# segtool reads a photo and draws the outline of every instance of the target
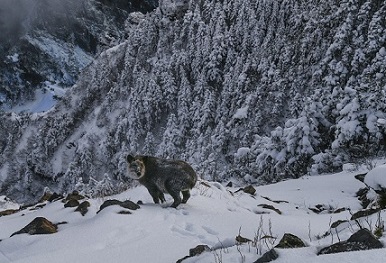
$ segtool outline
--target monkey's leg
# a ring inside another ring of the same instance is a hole
[[[174,182],[168,181],[166,182],[165,183],[165,187],[168,193],[173,197],[174,201],[171,207],[175,208],[181,203],[180,188],[179,190],[176,186],[175,188]]]
[[[182,198],[182,203],[186,203],[190,197],[190,191],[188,190],[184,190],[180,192],[182,192],[183,200]]]
[[[158,188],[154,185],[149,185],[147,186],[146,186],[148,190],[148,191],[152,197],[154,202],[154,203],[158,204],[159,202],[159,192],[160,192]],[[162,202],[162,199],[161,200]]]
[[[161,202],[162,203],[166,201],[164,195],[161,191],[159,191],[158,196]]]

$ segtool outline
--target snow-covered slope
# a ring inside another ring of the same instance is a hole
[[[349,219],[351,215],[348,210],[337,213],[324,212],[317,214],[308,209],[320,204],[330,208],[330,212],[339,208],[350,208],[353,213],[361,208],[355,193],[365,185],[353,177],[358,173],[342,172],[342,173],[302,178],[265,186],[256,187],[255,196],[236,190],[240,187],[226,187],[216,182],[199,181],[192,191],[192,196],[188,203],[180,206],[176,209],[166,207],[172,203],[171,196],[166,196],[168,204],[160,206],[152,203],[151,198],[144,186],[139,186],[116,196],[88,200],[92,204],[87,214],[83,216],[73,208],[64,208],[62,201],[56,201],[36,210],[27,209],[12,215],[0,217],[0,262],[117,262],[148,262],[171,263],[188,255],[190,249],[200,245],[206,245],[213,250],[182,261],[203,263],[216,262],[253,262],[279,242],[284,233],[291,233],[301,238],[309,247],[296,249],[276,249],[279,255],[276,263],[293,262],[353,262],[383,262],[386,255],[386,248],[361,252],[351,252],[317,256],[317,251],[339,240],[345,240],[354,232],[358,230],[358,225],[354,222],[343,224],[337,229],[329,229],[332,222]],[[67,222],[58,226],[58,232],[50,235],[35,235],[21,234],[10,237],[11,234],[21,229],[37,217],[44,217],[54,223]],[[100,206],[105,200],[114,198],[119,200],[144,201],[141,207],[130,214],[117,214],[124,208],[117,206],[109,206],[97,214]],[[252,240],[259,237],[258,243],[237,244],[235,237],[239,235]],[[369,216],[358,221],[366,227],[374,227],[376,217]],[[262,208],[261,204],[271,205],[280,210],[281,214],[269,209]],[[386,216],[383,210],[380,215],[382,222]],[[262,235],[274,237],[269,239],[261,239]],[[383,232],[382,243],[386,240]]]
[[[16,2],[12,0],[1,0],[0,8],[0,108],[23,104],[33,99],[37,89],[45,89],[45,82],[56,83],[64,87],[68,87],[74,84],[82,70],[102,51],[121,42],[126,33],[125,22],[130,12],[140,11],[145,13],[154,9],[157,3],[153,0],[138,1],[70,0],[52,0],[48,1],[30,0],[20,0]],[[26,107],[26,111],[32,110]]]
[[[316,1],[193,0],[188,4],[171,0],[162,2],[174,10],[179,10],[175,16],[166,15],[160,9],[145,15],[131,17],[133,25],[125,27],[127,35],[122,43],[101,53],[83,72],[77,83],[69,90],[50,112],[43,114],[22,114],[15,116],[0,111],[0,121],[4,128],[0,130],[0,193],[22,202],[38,198],[45,186],[62,193],[72,191],[76,185],[84,184],[84,188],[92,188],[92,184],[107,178],[111,183],[109,189],[117,190],[126,176],[124,156],[129,153],[187,160],[204,179],[218,181],[235,178],[249,182],[273,182],[309,174],[315,174],[341,170],[344,163],[352,162],[357,164],[377,155],[385,154],[386,127],[382,123],[386,119],[385,74],[386,65],[385,36],[386,3],[381,1]],[[11,52],[9,60],[16,61],[21,59]]]

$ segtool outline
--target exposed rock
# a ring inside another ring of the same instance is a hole
[[[203,253],[204,252],[210,251],[210,250],[209,246],[205,245],[200,245],[196,246],[196,247],[189,250],[189,256],[191,257],[199,255]]]
[[[235,193],[242,191],[246,193],[251,195],[255,195],[256,191],[256,190],[252,185],[248,185],[250,186],[247,186],[243,188],[238,189]]]
[[[348,222],[348,220],[338,220],[336,221],[331,224],[331,228],[335,228],[341,224],[344,223]]]
[[[360,180],[358,181],[364,182],[365,177],[367,173],[365,173],[361,174],[355,175],[355,179]]]
[[[119,214],[127,214],[125,215],[129,214],[132,214],[130,211],[126,210],[122,210],[117,213]]]
[[[49,192],[45,192],[43,196],[42,196],[38,202],[39,203],[45,202],[46,201],[53,202],[59,200],[63,198],[63,196],[55,192],[53,193]]]
[[[176,263],[180,263],[184,261],[185,259],[199,255],[203,253],[203,252],[207,252],[211,250],[210,249],[209,246],[205,245],[199,245],[189,250],[189,255],[184,257],[184,258],[178,260]]]
[[[285,233],[284,235],[277,246],[275,247],[278,248],[297,248],[306,247],[305,243],[298,237],[294,235],[289,233]]]
[[[129,200],[125,200],[127,201],[123,201],[120,205],[121,207],[126,208],[132,210],[136,210],[140,208],[141,207],[137,204]]]
[[[369,208],[371,209],[361,210],[357,212],[352,215],[350,220],[354,220],[359,218],[368,216],[378,212],[382,209],[379,208]]]
[[[76,207],[80,205],[78,204],[80,204],[78,200],[72,199],[70,200],[66,203],[64,205],[65,208],[72,207]]]
[[[362,188],[357,191],[356,196],[357,196],[359,201],[360,201],[363,208],[367,208],[371,202],[372,201],[367,198],[367,193],[368,193],[370,189],[367,187],[363,188]]]
[[[20,230],[12,234],[11,237],[15,235],[20,234],[27,233],[31,235],[42,234],[49,234],[56,233],[57,231],[57,225],[54,224],[45,218],[43,217],[37,217],[30,223],[26,226]]]
[[[87,201],[85,201],[83,202],[79,205],[75,211],[81,212],[80,213],[84,216],[88,211],[88,207],[90,207],[90,203]]]
[[[274,211],[279,214],[282,214],[282,212],[278,209],[272,206],[273,205],[263,204],[259,204],[258,206],[263,208],[265,209],[269,209]]]
[[[71,192],[73,193],[67,195],[65,201],[74,200],[78,200],[78,201],[83,199],[85,198],[84,196],[79,194],[79,192],[75,191]]]
[[[348,210],[347,208],[343,207],[341,208],[339,208],[333,211],[334,214],[340,213],[345,211]]]
[[[236,239],[236,242],[240,243],[238,244],[251,242],[253,241],[249,239],[241,236],[242,235],[237,235],[235,239]]]
[[[251,195],[255,195],[256,191],[256,190],[252,185],[248,185],[250,186],[247,186],[242,189],[243,191],[244,192]]]
[[[44,207],[45,206],[47,205],[45,204],[40,204],[36,205],[30,208],[29,210],[31,211],[40,209]]]
[[[0,217],[3,216],[10,215],[15,213],[19,211],[18,209],[7,209],[9,210],[1,211],[0,212]]]
[[[276,251],[275,249],[271,249],[271,250],[262,255],[259,259],[254,262],[255,263],[265,263],[270,262],[276,260],[279,256]]]
[[[262,196],[261,197],[267,200],[278,204],[283,203],[290,203],[288,201],[282,200],[273,200],[268,197]]]
[[[99,211],[96,213],[98,213],[105,208],[109,206],[116,205],[118,205],[124,208],[130,209],[131,210],[135,210],[140,208],[141,207],[137,204],[129,200],[124,201],[120,201],[115,199],[111,200],[107,200],[101,205]]]
[[[344,252],[353,251],[366,250],[379,248],[383,247],[382,243],[372,235],[370,231],[366,229],[362,229],[352,235],[347,241],[339,242],[332,245],[324,248],[319,251],[318,255]]]

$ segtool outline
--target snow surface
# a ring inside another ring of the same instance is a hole
[[[53,84],[47,81],[46,81],[43,89],[39,89],[35,91],[35,99],[28,102],[24,104],[5,109],[6,111],[19,113],[22,112],[38,113],[45,112],[51,109],[56,103],[55,96],[61,97],[65,94],[65,89],[61,87],[57,84]]]
[[[148,262],[171,263],[188,255],[190,249],[202,244],[208,245],[213,250],[185,260],[182,262],[253,262],[277,243],[286,232],[295,234],[310,246],[299,249],[277,249],[279,257],[274,263],[295,262],[299,263],[320,262],[326,263],[347,262],[384,262],[386,255],[386,249],[317,256],[317,251],[323,247],[347,238],[358,229],[357,225],[353,222],[330,232],[334,234],[323,238],[316,238],[330,231],[330,224],[337,220],[345,220],[351,217],[350,212],[332,213],[323,212],[318,215],[308,209],[321,203],[333,210],[344,207],[356,211],[362,208],[354,193],[365,185],[353,177],[358,173],[346,172],[320,176],[309,176],[270,185],[255,187],[257,191],[255,197],[238,190],[239,187],[228,188],[218,183],[199,181],[192,191],[192,196],[188,203],[180,206],[176,209],[166,207],[172,203],[171,197],[167,195],[167,205],[153,205],[150,195],[142,185],[116,196],[89,200],[91,204],[89,212],[84,216],[70,208],[64,208],[61,201],[49,203],[42,209],[32,210],[24,210],[12,215],[0,217],[0,262],[122,262]],[[68,222],[58,226],[58,232],[50,235],[38,235],[32,236],[25,234],[10,236],[40,215],[55,223]],[[140,209],[134,211],[129,215],[118,214],[123,208],[116,206],[107,207],[97,214],[100,206],[105,200],[112,198],[144,202]],[[263,242],[236,245],[235,237],[239,234],[244,237],[253,240],[259,233],[275,237],[274,244]],[[282,214],[261,207],[260,204],[269,204],[280,210]],[[368,218],[362,225],[375,223],[375,218]],[[381,216],[383,221],[386,215],[382,211]],[[386,238],[382,236],[381,241],[385,242]],[[276,203],[275,200],[287,202]]]
[[[368,172],[365,178],[365,182],[368,186],[377,191],[378,190],[386,190],[386,164],[385,164],[375,167],[375,168]]]

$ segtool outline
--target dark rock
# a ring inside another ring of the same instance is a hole
[[[19,211],[20,210],[11,209],[7,209],[9,210],[1,211],[0,212],[0,217],[3,216],[10,215],[15,213]]]
[[[339,208],[333,211],[334,214],[340,213],[345,211],[348,210],[347,208],[343,207],[341,208]]]
[[[380,193],[382,194],[378,194],[378,198],[377,203],[379,207],[379,208],[384,209],[386,208],[386,193]]]
[[[226,187],[233,187],[233,183],[231,181],[227,183],[229,184],[226,185]]]
[[[347,241],[339,242],[332,245],[324,248],[319,251],[318,255],[344,252],[353,251],[366,250],[379,248],[383,247],[382,243],[372,235],[370,231],[366,229],[362,229],[352,235]]]
[[[54,224],[45,218],[41,217],[37,217],[30,223],[19,231],[16,232],[11,235],[11,237],[15,235],[20,234],[27,233],[31,235],[42,234],[49,234],[56,233],[57,231],[57,225]]]
[[[78,201],[83,199],[85,198],[84,196],[79,194],[77,191],[74,191],[70,194],[68,194],[65,200],[65,201],[74,200],[78,200]]]
[[[258,259],[253,263],[265,263],[270,262],[276,260],[279,256],[275,250],[276,249],[271,249],[271,250],[262,255],[259,259]]]
[[[64,198],[63,195],[59,194],[54,192],[48,199],[47,201],[52,202],[59,200]]]
[[[274,211],[279,214],[282,214],[282,212],[278,209],[272,206],[272,205],[265,204],[261,204],[257,206],[264,208],[265,209],[269,209]]]
[[[76,207],[80,205],[78,204],[80,204],[78,200],[72,199],[70,200],[66,203],[64,205],[65,208],[72,207]]]
[[[236,242],[240,243],[238,244],[251,242],[253,241],[249,239],[241,236],[242,235],[237,235],[235,239],[236,239]]]
[[[40,209],[44,207],[45,206],[47,205],[45,204],[39,204],[35,206],[30,208],[29,210],[31,211]]]
[[[348,222],[348,220],[338,220],[336,221],[331,224],[331,228],[335,228],[341,224],[344,223]]]
[[[111,200],[107,200],[101,205],[99,211],[96,213],[98,213],[105,208],[109,206],[116,205],[118,205],[124,208],[130,209],[131,210],[135,210],[140,208],[140,206],[129,200],[124,201],[120,201],[115,199]]]
[[[243,190],[244,192],[249,194],[254,195],[256,193],[256,189],[251,185],[244,187]]]
[[[191,257],[197,256],[203,253],[204,252],[210,251],[210,250],[209,246],[205,245],[199,245],[189,250],[189,255],[184,257],[185,258],[178,259],[176,263],[180,263],[187,259]]]
[[[372,209],[361,210],[357,212],[352,215],[350,220],[354,220],[359,218],[368,216],[378,212],[382,209],[378,208],[370,208]]]
[[[364,179],[367,173],[365,173],[361,174],[355,175],[355,179],[356,179],[362,182],[363,183],[364,183]]]
[[[137,204],[129,200],[127,200],[122,202],[121,202],[120,206],[124,208],[126,208],[132,210],[136,210],[140,208],[141,207]]]
[[[96,213],[98,213],[105,208],[109,206],[115,205],[119,205],[123,202],[115,199],[112,200],[106,200],[100,207],[99,211]]]
[[[374,236],[368,229],[361,229],[352,235],[347,241],[348,242],[353,242],[364,243],[370,248],[368,249],[375,248],[382,248],[383,246],[381,242],[377,239]]]
[[[90,203],[87,201],[82,202],[78,207],[77,207],[75,211],[81,212],[80,213],[84,216],[88,211],[88,207],[90,207]]]
[[[309,209],[315,213],[319,214],[319,213],[323,212],[327,211],[326,212],[330,213],[332,209],[331,207],[328,207],[322,204],[316,204],[318,205],[314,205],[316,206],[312,208],[313,207],[309,208]]]
[[[191,257],[199,255],[203,253],[204,252],[210,251],[210,250],[209,246],[205,245],[200,245],[196,246],[196,247],[189,250],[189,256]]]
[[[282,200],[273,200],[268,197],[262,196],[261,197],[267,200],[278,204],[283,203],[290,203],[288,201]]]
[[[45,202],[46,201],[53,202],[59,200],[63,198],[63,196],[55,192],[53,193],[49,192],[45,192],[43,196],[42,196],[38,202],[39,203]]]
[[[371,202],[372,201],[367,198],[367,193],[368,193],[370,189],[367,187],[363,188],[362,188],[357,191],[356,196],[357,196],[359,201],[360,201],[363,208],[367,208]]]
[[[284,235],[277,246],[275,247],[278,248],[297,248],[306,247],[305,243],[298,237],[294,235],[289,233],[285,233]]]
[[[248,185],[250,186],[247,186],[243,188],[238,189],[235,193],[237,193],[241,191],[242,191],[249,194],[254,195],[255,195],[256,191],[256,190],[252,185]]]
[[[129,214],[132,214],[130,211],[126,210],[122,210],[117,213],[119,214],[127,214],[125,215]]]

